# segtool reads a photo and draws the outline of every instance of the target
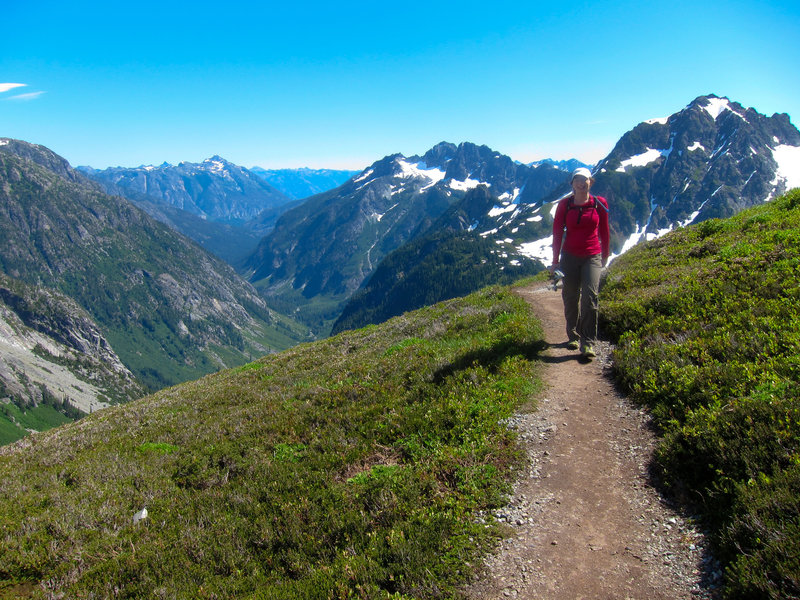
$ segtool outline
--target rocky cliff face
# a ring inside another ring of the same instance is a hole
[[[800,133],[784,113],[768,117],[725,98],[705,96],[696,99],[682,110],[666,118],[641,123],[622,137],[610,154],[596,166],[595,192],[608,198],[613,207],[612,218],[615,251],[620,252],[640,240],[656,237],[672,229],[711,218],[728,217],[745,208],[762,203],[785,192],[791,177],[785,155],[800,157]]]
[[[0,386],[4,392],[0,395],[21,406],[36,406],[47,397],[63,402],[85,413],[116,403],[133,399],[145,394],[145,389],[124,365],[92,318],[71,299],[53,290],[28,285],[0,273]]]

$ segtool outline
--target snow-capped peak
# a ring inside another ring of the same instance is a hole
[[[730,110],[730,101],[726,98],[721,98],[711,97],[707,99],[708,103],[701,107],[715,120],[726,110]]]
[[[203,166],[209,170],[213,172],[221,173],[225,171],[227,167],[226,161],[217,155],[214,156],[203,161]]]
[[[701,107],[716,121],[725,111],[729,111],[743,119],[746,120],[746,117],[735,109],[731,102],[727,98],[709,97],[705,99],[707,103]]]

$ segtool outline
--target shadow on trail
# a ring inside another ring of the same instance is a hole
[[[477,365],[487,368],[490,372],[494,372],[505,359],[514,356],[521,356],[529,360],[540,362],[546,364],[562,364],[566,363],[589,364],[592,360],[577,353],[560,356],[553,356],[545,353],[552,348],[566,349],[566,343],[551,344],[542,339],[528,344],[519,344],[500,341],[489,348],[483,348],[463,354],[452,362],[439,368],[433,375],[433,381],[439,383],[458,372]]]
[[[573,354],[558,356],[545,355],[538,357],[538,360],[547,364],[561,364],[573,362],[581,364],[588,364],[593,361],[572,350]],[[567,342],[557,343],[557,344],[545,342],[546,349],[554,348],[563,349],[567,349]]]
[[[439,383],[458,372],[477,365],[487,368],[493,374],[497,369],[508,357],[521,356],[529,360],[542,361],[546,358],[543,354],[551,345],[543,340],[538,340],[527,344],[522,344],[500,341],[489,347],[465,353],[452,362],[439,368],[433,375],[433,381]]]

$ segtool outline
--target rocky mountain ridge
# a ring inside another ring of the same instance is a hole
[[[609,199],[612,251],[618,256],[641,240],[653,239],[673,229],[714,217],[725,217],[778,196],[791,187],[800,185],[800,134],[784,113],[767,117],[727,99],[711,95],[699,97],[673,116],[641,123],[622,137],[610,154],[595,167],[593,192]],[[450,229],[453,239],[463,239],[466,232],[475,232],[483,239],[494,242],[492,253],[521,261],[536,260],[544,266],[552,262],[552,218],[557,200],[569,193],[569,184],[565,176],[545,194],[532,202],[524,193],[513,195],[502,193],[494,186],[487,186],[493,199],[474,196],[460,200],[434,228]],[[412,308],[395,296],[408,295],[408,274],[414,271],[419,255],[409,251],[406,260],[391,256],[392,273],[379,267],[380,279],[365,283],[365,289],[351,300],[359,306],[346,305],[343,310],[348,326],[357,327],[374,321],[375,301],[385,306]],[[494,260],[490,255],[480,260]]]
[[[137,200],[157,201],[212,221],[242,224],[258,216],[263,210],[277,207],[290,201],[290,198],[253,173],[218,156],[214,156],[199,163],[183,162],[177,165],[143,166],[135,168],[118,167],[101,170],[96,170],[89,167],[79,167],[82,172],[102,185],[107,193],[118,195]]]
[[[421,156],[390,155],[374,163],[360,174],[334,190],[307,199],[304,203],[281,216],[274,230],[264,238],[246,264],[249,279],[269,298],[282,308],[299,307],[299,317],[322,333],[337,315],[343,301],[359,287],[387,254],[428,229],[450,206],[462,199],[469,190],[483,184],[491,187],[493,194],[508,200],[536,202],[568,177],[567,173],[548,164],[535,168],[520,164],[488,147],[465,143],[458,145],[442,142]]]

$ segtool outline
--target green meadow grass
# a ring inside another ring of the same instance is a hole
[[[544,346],[541,330],[524,301],[507,288],[489,288],[478,293],[401,316],[386,323],[297,347],[264,359],[165,390],[138,401],[100,411],[77,422],[27,438],[0,451],[0,585],[33,584],[34,597],[107,598],[452,598],[472,574],[482,554],[496,542],[501,532],[487,511],[503,504],[524,457],[507,422],[514,410],[530,404],[540,384],[536,376],[537,356]],[[134,525],[132,516],[145,506],[149,517]]]

